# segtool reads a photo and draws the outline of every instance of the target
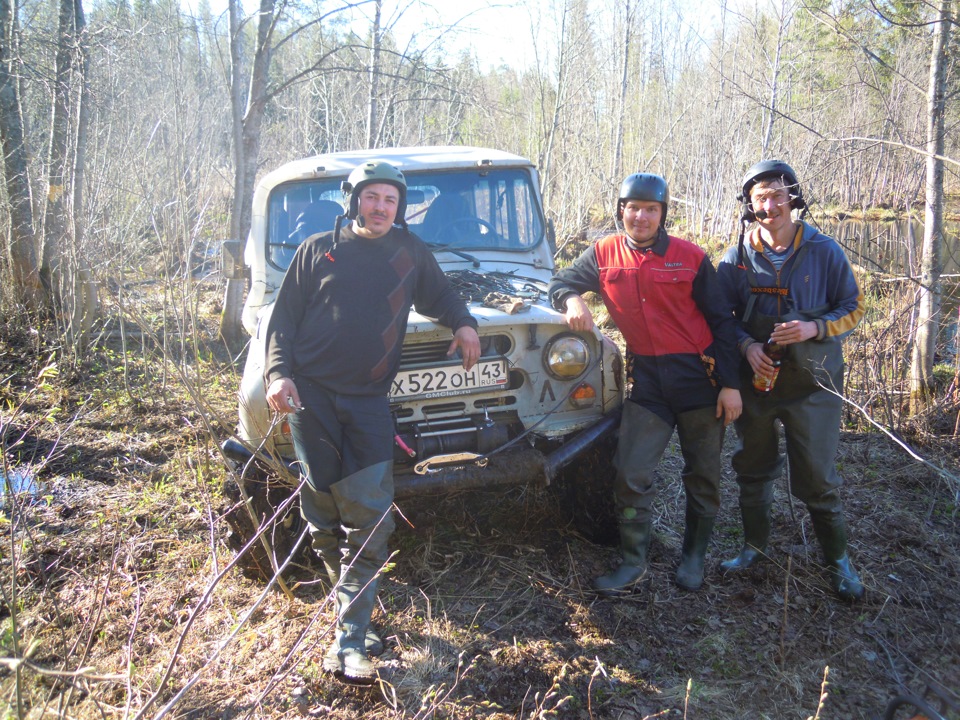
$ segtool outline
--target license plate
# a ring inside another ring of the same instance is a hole
[[[508,385],[507,362],[501,358],[496,360],[481,360],[469,371],[464,370],[462,365],[448,365],[414,370],[400,371],[394,380],[390,394],[390,399],[429,398],[438,398],[468,394]]]

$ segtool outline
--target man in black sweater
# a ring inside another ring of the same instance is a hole
[[[322,663],[325,670],[350,683],[373,683],[377,671],[367,655],[382,652],[382,643],[369,626],[380,572],[389,555],[387,543],[395,524],[390,513],[393,499],[393,424],[387,394],[397,373],[410,307],[455,331],[447,356],[460,352],[464,368],[468,370],[479,360],[480,346],[475,322],[425,244],[405,227],[406,183],[402,172],[387,163],[370,161],[353,170],[344,188],[350,226],[309,238],[299,247],[279,289],[267,330],[265,377],[268,405],[279,414],[287,414],[297,454],[307,478],[301,494],[301,512],[311,527],[312,542],[336,588],[337,634]]]

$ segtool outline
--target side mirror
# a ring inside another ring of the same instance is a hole
[[[249,270],[243,263],[243,249],[239,240],[226,240],[221,242],[221,272],[224,278],[230,280],[235,280],[244,279],[248,276]]]

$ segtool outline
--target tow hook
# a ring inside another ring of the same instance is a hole
[[[488,457],[475,453],[465,452],[441,455],[437,455],[417,463],[414,468],[416,473],[420,475],[424,475],[439,472],[442,470],[473,464],[481,468],[486,467],[488,463]]]

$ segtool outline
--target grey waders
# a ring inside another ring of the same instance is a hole
[[[632,522],[621,519],[619,528],[623,561],[621,565],[611,573],[593,579],[593,587],[600,594],[611,597],[625,594],[647,574],[647,558],[651,537],[651,521]]]
[[[340,582],[336,592],[337,620],[336,637],[323,660],[323,668],[346,682],[365,685],[374,683],[377,677],[376,666],[368,657],[366,639],[376,599],[380,573],[389,558],[388,540],[395,526],[391,513],[392,499],[392,461],[387,461],[364,469],[331,486],[332,497],[338,507],[345,535],[341,545],[341,563]]]
[[[329,583],[329,590],[338,589],[341,577],[341,563],[342,553],[341,546],[345,537],[339,521],[339,513],[331,493],[313,491],[301,495],[301,504],[308,504],[312,506],[310,529],[313,548],[324,565]],[[384,643],[371,624],[367,630],[365,638],[365,648],[368,655],[376,657],[384,652]],[[320,518],[338,518],[325,523],[322,528],[316,524]]]

